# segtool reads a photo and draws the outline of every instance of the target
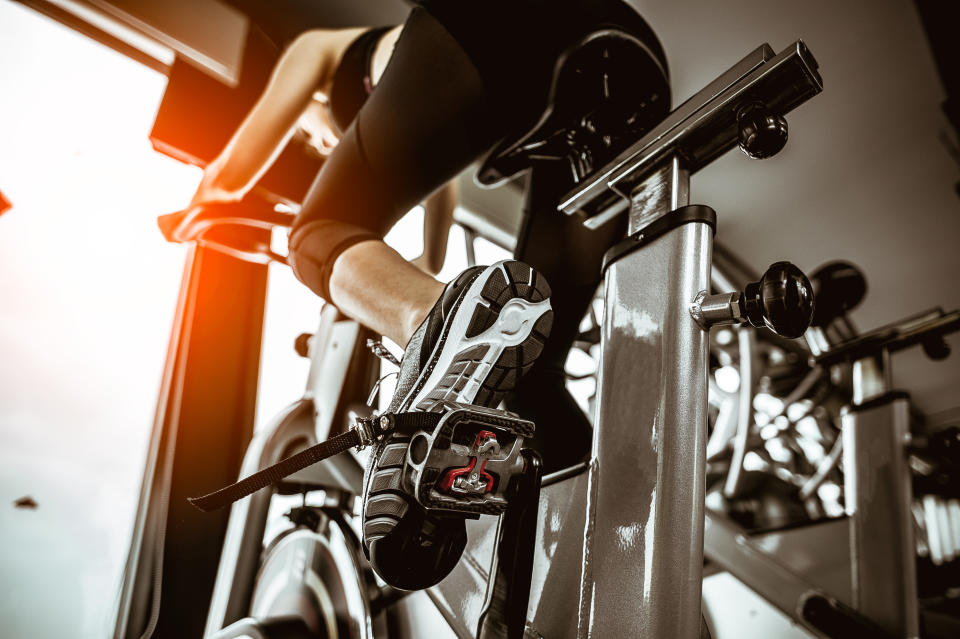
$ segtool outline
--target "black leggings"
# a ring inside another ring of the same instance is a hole
[[[658,43],[646,23],[620,0],[432,0],[411,12],[384,74],[316,178],[291,231],[290,262],[298,278],[318,294],[329,300],[328,284],[332,265],[340,253],[360,241],[382,238],[396,221],[508,134],[531,126],[543,107],[557,56],[570,44],[598,27],[617,26],[639,36],[663,57]],[[590,440],[590,425],[564,390],[563,365],[581,319],[599,282],[602,252],[623,232],[614,224],[597,231],[588,231],[573,218],[559,215],[550,202],[527,202],[527,220],[518,242],[517,256],[545,275],[553,288],[554,328],[544,352],[517,392],[513,407],[539,424],[538,432],[551,431],[540,447],[548,469],[559,468],[582,457]]]
[[[496,127],[490,122],[488,102],[481,78],[455,40],[439,22],[422,9],[415,9],[406,23],[383,76],[324,165],[306,197],[291,233],[292,265],[297,276],[313,290],[329,301],[328,283],[333,262],[340,253],[356,243],[371,238],[382,238],[397,220],[457,174],[497,140]]]
[[[384,74],[316,178],[302,206],[291,235],[291,262],[297,276],[313,290],[329,301],[328,281],[333,262],[340,253],[359,241],[382,237],[398,219],[509,133],[531,126],[542,110],[557,57],[571,43],[602,26],[617,26],[640,37],[662,56],[658,41],[643,20],[621,0],[426,0],[409,16]]]

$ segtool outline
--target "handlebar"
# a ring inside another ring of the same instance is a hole
[[[278,212],[271,208],[241,203],[212,203],[192,207],[173,213],[159,216],[156,223],[167,241],[180,243],[195,241],[198,245],[211,248],[245,261],[264,264],[274,261],[286,264],[288,258],[272,251],[269,242],[238,231],[244,227],[269,231],[278,226],[291,228],[295,215],[288,213]]]
[[[941,344],[944,335],[960,330],[960,311],[945,312],[938,307],[927,312],[875,330],[836,346],[813,359],[814,363],[825,367],[844,362],[852,362],[865,357],[875,356],[883,351],[894,352],[918,344],[923,344],[928,355],[935,359],[942,359],[950,353],[948,348],[945,352],[946,344]]]
[[[745,115],[744,107],[762,103],[766,115],[775,120],[823,90],[816,60],[801,40],[777,54],[765,43],[698,93],[678,107],[660,123],[602,168],[596,171],[563,197],[558,208],[569,215],[581,213],[595,219],[593,226],[625,211],[633,188],[644,181],[663,159],[671,154],[680,154],[684,159],[684,168],[692,174],[740,142],[748,145],[743,150],[753,157],[765,157],[776,150],[769,143],[769,135],[760,135],[754,118],[738,118],[738,114]],[[748,137],[755,142],[744,139],[743,125],[754,130]],[[774,138],[787,136],[785,126],[782,131],[772,131]],[[763,150],[753,147],[771,147]]]

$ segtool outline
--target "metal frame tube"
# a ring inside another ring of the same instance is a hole
[[[851,564],[854,605],[861,613],[877,623],[894,637],[919,637],[918,607],[915,558],[916,549],[913,526],[911,477],[907,459],[910,413],[909,399],[903,393],[888,393],[865,404],[847,409],[841,417],[842,427],[846,509],[850,524]]]
[[[747,451],[750,434],[754,424],[753,403],[755,396],[755,390],[758,382],[755,349],[756,337],[755,330],[748,326],[741,326],[736,329],[739,343],[740,371],[740,385],[738,393],[738,422],[730,468],[724,488],[724,495],[728,498],[738,497],[742,487],[744,471],[743,464]]]
[[[687,637],[698,637],[700,633],[707,391],[708,334],[693,319],[686,308],[699,292],[710,287],[712,232],[706,223],[688,223],[677,227],[613,263],[606,272],[601,367],[593,455],[590,467],[578,636]],[[642,187],[648,195],[630,198],[638,209],[631,214],[633,232],[686,199],[688,174],[673,157],[657,172],[662,182],[652,190],[649,180]]]

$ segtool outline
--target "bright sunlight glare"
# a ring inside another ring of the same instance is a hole
[[[185,252],[183,247],[166,244],[155,227],[155,216],[185,206],[199,178],[199,171],[152,151],[148,136],[167,78],[17,4],[0,0],[0,189],[14,206],[0,217],[0,572],[0,613],[6,637],[102,637],[112,634],[113,607],[127,550]],[[13,502],[28,495],[38,504],[35,509],[15,508]]]

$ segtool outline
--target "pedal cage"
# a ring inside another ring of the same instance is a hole
[[[507,508],[513,479],[524,472],[525,463],[520,453],[525,439],[533,435],[535,427],[532,422],[505,411],[441,400],[429,408],[429,412],[444,412],[443,417],[432,431],[420,430],[413,435],[408,448],[404,471],[404,486],[424,508],[434,511],[499,515]]]

